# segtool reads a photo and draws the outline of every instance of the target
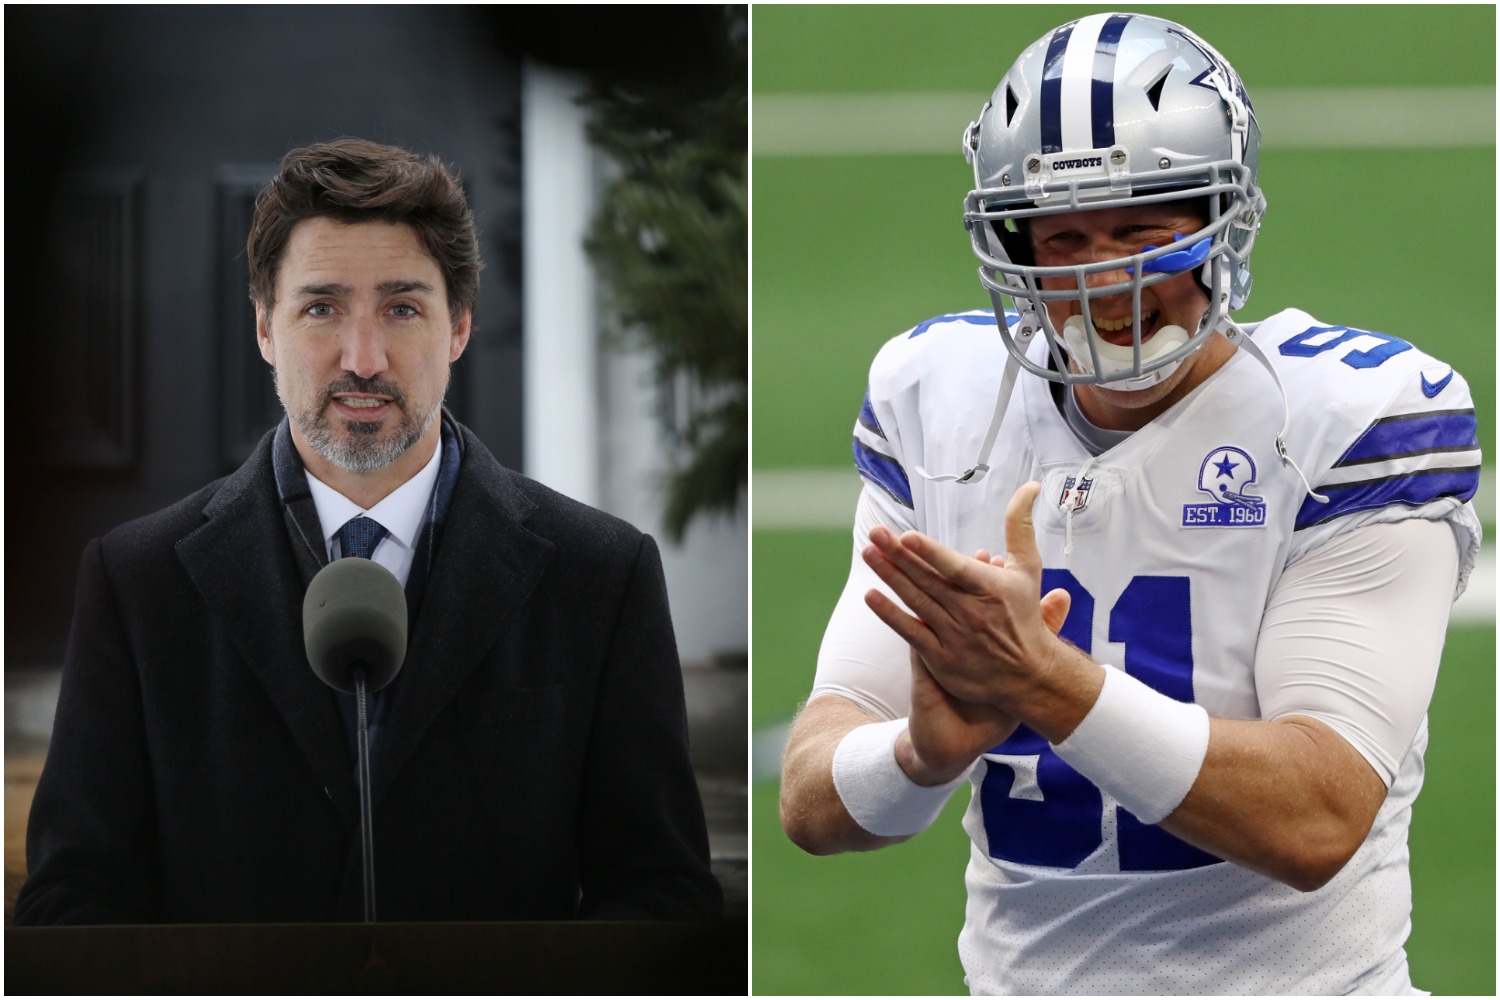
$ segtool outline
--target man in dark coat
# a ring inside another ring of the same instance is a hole
[[[435,160],[352,139],[292,151],[258,200],[248,248],[258,341],[288,415],[238,471],[159,513],[122,526],[86,548],[51,749],[32,808],[28,838],[29,877],[16,903],[16,924],[358,920],[363,908],[352,699],[322,686],[302,647],[302,594],[318,569],[374,538],[370,554],[405,586],[411,629],[404,669],[372,706],[373,832],[379,917],[390,920],[458,920],[688,918],[716,915],[721,894],[709,871],[704,818],[688,760],[682,686],[659,557],[650,537],[504,468],[441,407],[449,366],[467,346],[481,267],[472,219],[457,181]]]

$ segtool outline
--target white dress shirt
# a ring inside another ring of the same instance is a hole
[[[404,588],[413,563],[418,534],[437,481],[442,450],[441,441],[432,457],[420,471],[367,511],[308,472],[307,480],[320,521],[329,561],[342,557],[337,533],[350,519],[363,514],[378,522],[386,531],[371,555],[372,560],[392,572]]]

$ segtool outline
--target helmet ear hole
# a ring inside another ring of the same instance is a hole
[[[1146,91],[1146,96],[1153,110],[1159,111],[1162,92],[1171,68],[1170,65],[1154,83]]]
[[[994,221],[989,224],[998,237],[1012,263],[1022,266],[1034,266],[1034,258],[1028,232],[1013,231],[1007,228],[1004,222]]]

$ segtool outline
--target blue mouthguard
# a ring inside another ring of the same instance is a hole
[[[1145,263],[1142,269],[1147,273],[1179,272],[1189,270],[1203,264],[1210,255],[1212,240],[1205,239],[1196,243],[1189,249],[1166,254]],[[1149,245],[1143,248],[1143,254],[1159,248]],[[1174,243],[1183,239],[1182,234],[1173,233]],[[1134,274],[1133,268],[1127,267],[1125,273]]]

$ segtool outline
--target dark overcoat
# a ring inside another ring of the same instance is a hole
[[[658,551],[649,536],[503,467],[467,429],[459,428],[463,460],[410,639],[400,684],[381,733],[373,785],[378,910],[381,920],[479,920],[702,917],[717,914],[721,895],[709,869],[704,819],[688,757],[682,683]],[[303,646],[301,605],[310,566],[298,564],[274,481],[271,433],[242,468],[165,510],[132,522],[89,544],[84,555],[51,748],[34,800],[28,834],[29,877],[16,903],[16,924],[74,923],[356,921],[363,913],[356,771],[333,695],[312,673]]]

